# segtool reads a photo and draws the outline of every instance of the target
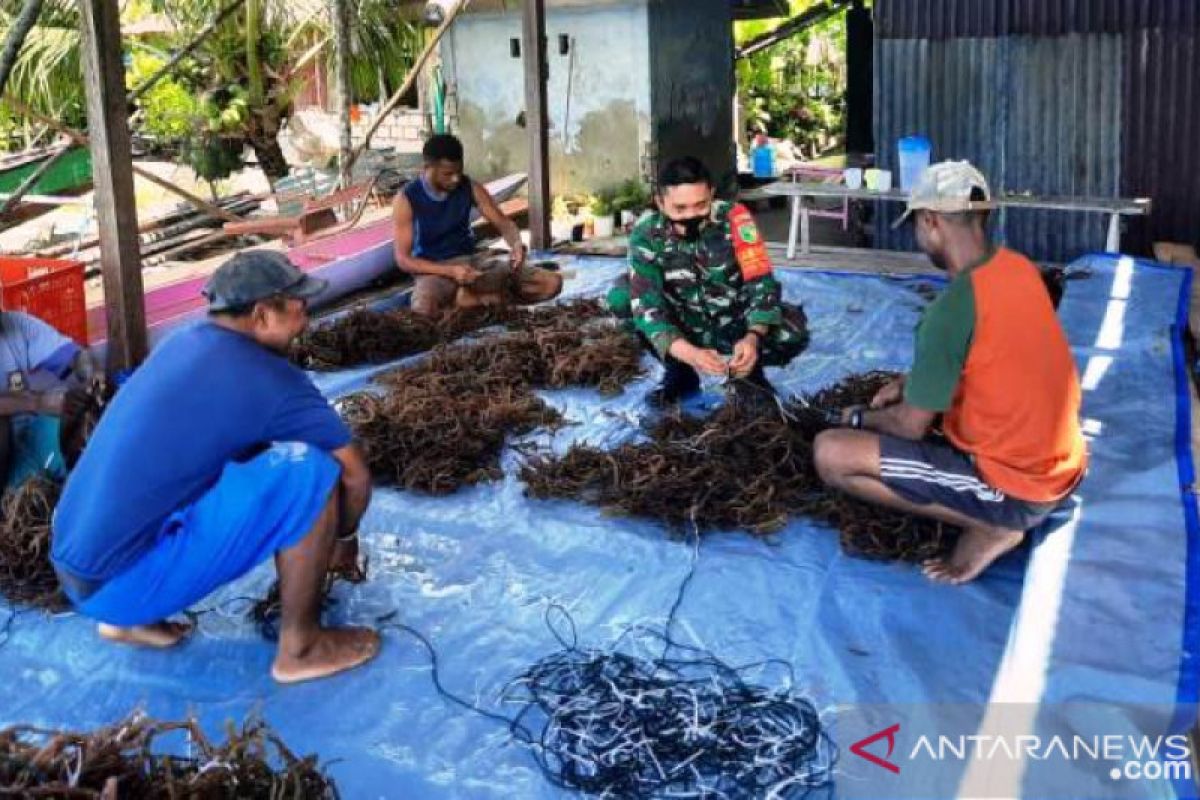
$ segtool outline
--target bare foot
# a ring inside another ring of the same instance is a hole
[[[1000,531],[990,528],[969,528],[961,534],[952,553],[948,558],[927,560],[922,566],[926,576],[936,581],[958,585],[971,581],[1001,556],[1019,545],[1025,536],[1023,531]]]
[[[358,666],[370,660],[379,652],[380,638],[377,632],[367,627],[321,628],[311,644],[298,654],[285,647],[285,639],[281,637],[277,655],[271,670],[272,678],[281,683],[292,683],[326,677]]]
[[[102,638],[112,641],[132,645],[156,648],[169,648],[179,643],[191,633],[193,627],[186,623],[164,621],[149,625],[122,627],[102,623],[98,624],[98,632]]]

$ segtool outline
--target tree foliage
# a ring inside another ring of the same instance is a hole
[[[203,176],[216,180],[241,167],[241,151],[249,144],[269,177],[278,178],[288,171],[277,138],[305,81],[333,64],[331,22],[327,3],[280,0],[249,0],[228,18],[171,74],[139,100],[135,124],[143,133],[180,151]],[[23,44],[8,90],[31,108],[81,129],[86,126],[77,0],[46,0],[39,22]],[[351,73],[355,100],[373,100],[399,86],[421,46],[422,33],[415,24],[402,19],[393,0],[357,0],[353,10]],[[127,86],[137,86],[208,25],[230,0],[128,0],[123,9],[126,20],[155,13],[172,22],[173,31],[153,37],[126,38]],[[0,38],[20,11],[21,0],[0,0]],[[0,104],[0,135],[24,130],[21,122]]]
[[[747,129],[762,130],[774,137],[790,139],[812,157],[844,139],[846,68],[845,59],[846,37],[844,13],[837,15],[771,47],[738,61],[737,76],[745,123]],[[735,27],[736,41],[741,44],[776,27],[780,20],[738,22]],[[795,15],[815,4],[816,0],[791,0],[791,15]]]

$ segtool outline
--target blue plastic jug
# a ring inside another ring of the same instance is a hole
[[[752,165],[755,178],[770,178],[775,177],[774,162],[774,152],[772,147],[768,144],[753,148],[752,153]]]
[[[932,148],[930,140],[923,136],[908,136],[900,139],[898,143],[899,157],[899,177],[901,190],[910,191],[917,183],[923,171],[930,165]]]

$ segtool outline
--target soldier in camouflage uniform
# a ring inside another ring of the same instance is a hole
[[[621,277],[607,299],[616,314],[629,318],[666,369],[663,384],[651,398],[654,403],[672,403],[699,390],[698,371],[740,379],[734,387],[755,394],[774,392],[763,373],[763,366],[784,366],[808,345],[803,309],[781,303],[781,287],[771,273],[771,266],[753,219],[743,206],[713,200],[713,184],[707,169],[696,159],[686,158],[668,163],[660,176],[656,199],[659,210],[642,216],[631,234],[629,244],[629,275]]]

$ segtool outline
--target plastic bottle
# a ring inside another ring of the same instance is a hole
[[[900,190],[910,191],[917,183],[922,173],[930,164],[931,160],[932,146],[930,140],[923,136],[909,136],[900,139],[898,143]]]
[[[768,140],[763,136],[760,141],[756,141],[755,146],[752,150],[752,165],[753,173],[756,178],[775,178],[774,152]]]

